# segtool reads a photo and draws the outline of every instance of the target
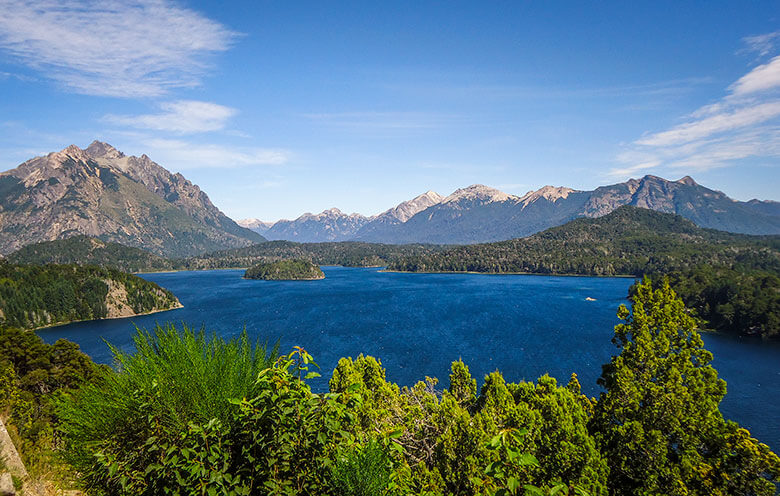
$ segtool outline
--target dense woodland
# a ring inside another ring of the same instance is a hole
[[[17,264],[43,265],[48,264],[69,264],[92,265],[114,268],[124,272],[142,272],[166,270],[172,269],[173,265],[171,261],[142,249],[123,245],[118,243],[108,242],[88,236],[81,235],[59,240],[37,243],[25,246],[8,256],[8,261]]]
[[[24,328],[32,328],[80,320],[105,318],[109,316],[109,305],[120,303],[112,300],[120,295],[109,295],[110,285],[123,288],[122,303],[130,307],[135,314],[176,307],[178,301],[174,295],[156,284],[135,276],[106,267],[71,265],[16,265],[0,260],[0,325]]]
[[[39,336],[27,330],[6,327],[0,324],[0,415],[7,427],[12,440],[22,456],[24,464],[35,481],[43,483],[43,478],[58,478],[60,482],[69,480],[72,469],[60,462],[56,452],[60,437],[56,433],[57,418],[54,412],[54,403],[66,391],[75,389],[86,383],[97,384],[105,374],[110,373],[109,367],[96,365],[89,357],[81,352],[76,344],[62,339],[51,345],[46,344]]]
[[[323,279],[325,276],[319,266],[307,260],[294,259],[290,260],[281,260],[273,262],[262,263],[254,265],[245,271],[244,278],[249,279],[274,280],[306,280]]]
[[[380,361],[371,357],[343,358],[330,376],[328,393],[314,393],[306,383],[317,371],[312,357],[299,347],[281,358],[276,350],[251,344],[244,334],[227,342],[215,336],[171,327],[136,333],[134,354],[114,349],[118,369],[91,367],[75,349],[58,343],[48,348],[30,334],[7,330],[0,334],[0,383],[9,391],[0,398],[16,398],[30,388],[50,406],[46,431],[51,433],[77,485],[91,494],[360,495],[648,495],[773,495],[780,472],[780,458],[743,429],[722,417],[718,407],[727,387],[710,364],[713,356],[704,348],[694,320],[668,284],[644,282],[634,287],[632,312],[622,305],[617,313],[623,322],[615,328],[616,355],[605,365],[599,383],[604,389],[598,399],[583,396],[575,374],[563,384],[546,375],[533,382],[509,383],[497,371],[486,376],[479,388],[464,362],[454,362],[446,385],[430,378],[409,388],[387,382]],[[37,357],[58,349],[69,350],[64,362],[51,358],[40,376],[52,379],[71,369],[70,382],[37,387]],[[11,412],[12,425],[23,421],[24,402],[4,400],[0,408]]]

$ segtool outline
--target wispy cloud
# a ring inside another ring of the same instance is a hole
[[[767,33],[759,35],[746,37],[743,40],[745,46],[741,52],[752,52],[757,53],[760,57],[768,55],[773,52],[774,48],[780,41],[780,31],[774,31],[776,32]]]
[[[103,120],[116,124],[124,125],[141,129],[164,131],[182,134],[197,133],[224,129],[228,119],[237,114],[237,110],[232,108],[208,102],[184,100],[160,103],[161,112],[156,114],[149,114],[133,116],[121,115],[106,115]]]
[[[73,91],[85,94],[121,97],[143,97],[164,95],[171,88],[197,86],[207,67],[208,55],[228,49],[236,34],[216,22],[167,0],[39,0],[32,2],[25,0],[0,0],[0,47],[21,63],[38,71],[42,76],[53,79]]]
[[[684,122],[663,131],[646,134],[629,145],[617,158],[618,166],[609,171],[608,176],[622,176],[654,169],[670,169],[705,170],[737,164],[740,160],[752,157],[780,157],[780,56],[774,56],[768,62],[758,65],[727,87],[721,99],[698,109],[684,118]],[[767,56],[774,48],[774,41],[780,36],[777,32],[745,39],[749,51],[755,51]]]
[[[277,166],[286,164],[290,159],[292,155],[290,151],[282,149],[252,148],[239,148],[213,144],[206,144],[179,140],[157,139],[145,139],[142,143],[149,156],[154,157],[154,160],[166,166],[176,170],[183,170],[201,168],[234,168],[258,166]]]

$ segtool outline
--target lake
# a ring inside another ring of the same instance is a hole
[[[324,377],[312,383],[314,389],[324,390],[339,357],[366,354],[380,358],[390,381],[409,386],[427,376],[440,378],[439,388],[447,388],[450,362],[462,358],[478,381],[489,372],[499,369],[508,381],[533,380],[547,372],[564,385],[575,371],[586,394],[596,396],[600,390],[596,383],[602,367],[618,349],[611,342],[617,307],[624,302],[632,278],[555,277],[520,275],[432,274],[385,273],[375,268],[323,267],[327,279],[316,281],[263,281],[242,279],[243,270],[200,271],[146,274],[141,276],[174,292],[185,308],[155,314],[124,319],[82,322],[38,331],[48,343],[63,337],[75,342],[96,361],[111,364],[111,356],[104,340],[129,351],[135,326],[150,329],[157,323],[184,323],[229,337],[246,328],[250,336],[272,344],[279,340],[282,353],[301,345],[315,357]],[[725,416],[740,423],[776,451],[780,450],[780,344],[706,333],[705,346],[716,355],[713,364],[728,384],[728,393],[721,406]]]

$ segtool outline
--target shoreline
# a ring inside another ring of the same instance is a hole
[[[558,277],[582,277],[605,278],[639,278],[640,276],[627,274],[607,275],[574,274],[556,273],[543,273],[521,272],[489,272],[467,271],[413,271],[391,270],[385,269],[377,272],[408,274],[459,274],[482,275],[492,275],[496,276],[511,275],[524,275],[535,276]]]
[[[83,322],[124,319],[164,312],[179,309],[185,306],[178,301],[177,305],[170,308],[154,310],[146,312],[125,316],[108,317],[89,319],[83,319],[64,322],[60,322],[28,329],[31,331],[36,332],[43,329],[49,329],[67,325],[74,323]]]

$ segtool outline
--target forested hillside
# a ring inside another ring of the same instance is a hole
[[[388,264],[388,270],[420,272],[468,271],[494,273],[570,274],[604,276],[628,275],[635,276],[694,267],[704,263],[711,264],[742,265],[764,270],[780,271],[780,236],[753,236],[734,234],[699,228],[689,221],[679,216],[625,206],[599,219],[582,218],[528,237],[500,242],[457,247],[437,253],[410,256]]]
[[[181,305],[173,294],[153,283],[132,275],[108,268],[92,266],[64,265],[14,265],[0,260],[0,325],[24,328],[33,328],[80,320],[120,317],[171,309]]]
[[[31,264],[35,265],[54,264],[66,264],[95,265],[105,267],[111,267],[126,272],[143,272],[169,270],[173,267],[173,263],[169,260],[142,249],[111,242],[105,242],[97,238],[80,235],[65,239],[38,243],[25,246],[8,256],[8,261],[17,264]]]

